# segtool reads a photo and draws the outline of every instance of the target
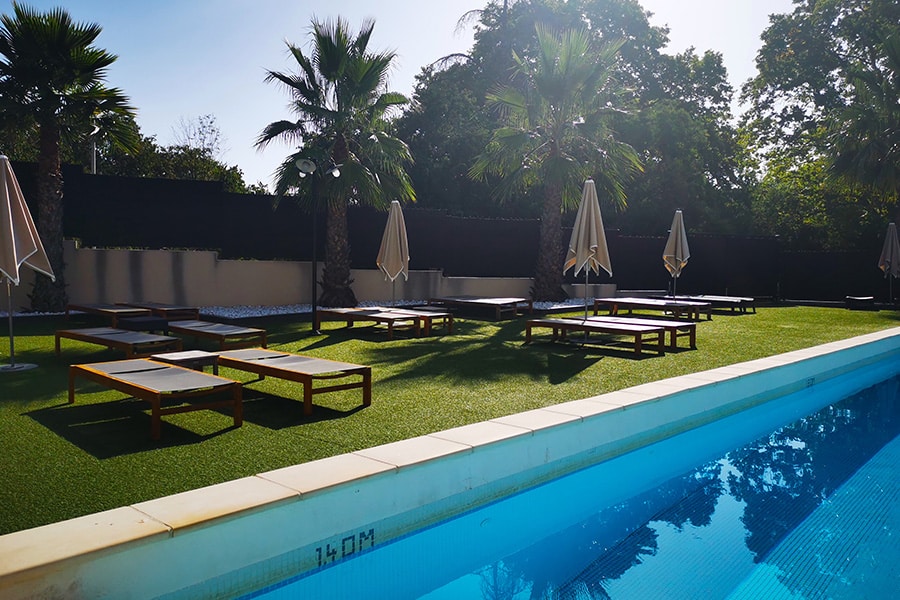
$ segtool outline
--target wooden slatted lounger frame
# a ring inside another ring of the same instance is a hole
[[[528,298],[512,297],[484,297],[464,295],[460,296],[450,296],[433,298],[429,299],[428,304],[461,307],[486,307],[495,309],[496,320],[501,320],[504,313],[512,312],[513,318],[527,311],[529,315],[533,313],[533,300]]]
[[[624,323],[629,324],[659,326],[664,327],[669,333],[669,349],[673,351],[677,349],[677,338],[687,336],[689,341],[689,347],[696,350],[696,333],[697,323],[692,321],[673,319],[664,319],[632,317],[604,316],[588,317],[588,321],[599,322]]]
[[[199,320],[200,316],[200,311],[198,307],[176,305],[156,302],[127,302],[119,304],[125,306],[129,306],[148,310],[155,316],[161,317],[168,320],[191,319]]]
[[[410,315],[419,318],[422,331],[425,336],[429,336],[434,325],[434,322],[437,321],[446,328],[449,335],[453,333],[454,318],[452,312],[446,311],[421,309],[419,308],[384,308],[383,310],[393,313],[403,315]]]
[[[182,351],[182,341],[176,337],[153,334],[113,328],[83,328],[85,329],[58,330],[55,335],[55,352],[58,357],[61,351],[60,344],[61,337],[83,342],[105,346],[110,348],[124,351],[127,358],[145,356],[170,351]]]
[[[88,364],[71,365],[69,371],[68,402],[75,403],[75,380],[80,377],[151,403],[151,439],[158,440],[161,433],[161,416],[171,414],[232,406],[234,426],[239,427],[243,423],[242,402],[242,383],[232,380],[146,359],[127,360]],[[226,400],[195,402],[178,406],[162,407],[163,400],[178,399],[192,399],[208,395],[223,394],[231,391],[231,397]]]
[[[755,298],[751,297],[725,296],[723,295],[703,295],[678,296],[679,300],[710,302],[713,308],[730,308],[732,312],[747,313],[749,310],[756,314]]]
[[[168,327],[171,332],[194,337],[210,339],[218,343],[220,350],[226,350],[256,346],[267,347],[267,332],[263,329],[243,327],[226,324],[194,320],[170,321]]]
[[[671,312],[676,318],[680,318],[684,315],[689,319],[700,320],[701,313],[705,313],[707,320],[712,320],[711,304],[707,302],[656,299],[652,298],[617,297],[613,298],[594,298],[594,315],[598,314],[600,306],[606,305],[609,307],[610,315],[617,316],[620,310],[627,310],[629,314],[635,309],[647,309]]]
[[[388,310],[356,308],[333,308],[331,309],[319,309],[316,313],[315,329],[319,331],[322,320],[328,320],[345,321],[348,328],[353,327],[354,323],[370,321],[387,325],[388,338],[393,339],[394,328],[408,327],[414,330],[416,337],[420,336],[421,332],[420,319],[416,316],[406,313],[396,313]]]
[[[105,304],[68,304],[65,311],[65,316],[68,320],[71,311],[75,311],[102,316],[109,318],[113,328],[118,327],[118,318],[139,317],[143,317],[152,316],[149,309],[121,305]]]
[[[589,320],[581,319],[553,318],[529,319],[526,324],[526,344],[531,342],[533,328],[541,327],[552,329],[552,340],[565,339],[568,331],[604,333],[616,335],[632,336],[635,355],[641,355],[645,338],[655,338],[654,348],[659,355],[664,354],[665,328],[660,326],[635,325],[620,323],[593,322]]]
[[[298,382],[303,385],[303,410],[305,415],[311,415],[313,410],[313,395],[348,389],[362,389],[363,397],[363,406],[371,406],[371,386],[372,382],[371,367],[367,366],[310,357],[297,354],[260,349],[244,349],[220,352],[218,361],[219,367],[227,367],[256,374],[263,378],[267,376]],[[360,376],[361,380],[356,382],[313,387],[313,381],[339,379],[352,376]]]

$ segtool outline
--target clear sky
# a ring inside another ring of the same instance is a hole
[[[248,184],[262,181],[271,186],[273,170],[291,149],[276,142],[261,152],[254,148],[255,139],[267,123],[290,117],[287,94],[276,85],[264,83],[265,70],[288,71],[295,67],[286,52],[285,39],[301,46],[307,42],[311,18],[345,17],[356,30],[364,18],[374,18],[376,23],[371,48],[394,50],[399,55],[390,89],[410,95],[421,67],[447,54],[467,51],[472,45],[472,32],[455,33],[457,20],[467,11],[484,7],[486,0],[331,0],[327,2],[306,0],[156,0],[150,3],[137,0],[22,0],[26,4],[43,11],[62,5],[76,21],[98,22],[104,29],[96,45],[120,56],[109,72],[108,83],[124,90],[138,110],[138,122],[144,135],[155,135],[161,145],[174,144],[178,123],[213,114],[224,138],[222,162],[240,167]],[[734,88],[755,74],[754,60],[769,14],[791,12],[791,0],[639,0],[645,9],[654,13],[650,24],[670,27],[669,53],[679,52],[692,45],[700,53],[710,49],[721,53]],[[12,13],[11,0],[0,0],[4,14]]]

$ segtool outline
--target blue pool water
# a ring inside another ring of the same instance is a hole
[[[430,600],[469,599],[605,599],[888,598],[900,596],[900,419],[900,377],[896,377],[798,419],[803,406],[816,405],[817,387],[807,390],[533,488],[419,532],[251,595],[269,600],[285,598],[425,598]]]

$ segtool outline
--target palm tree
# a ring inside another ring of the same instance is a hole
[[[595,49],[589,32],[579,29],[555,33],[538,24],[536,28],[538,48],[535,58],[524,58],[514,53],[515,68],[512,83],[495,88],[488,98],[489,103],[500,110],[508,125],[494,131],[490,142],[470,170],[470,176],[480,179],[496,174],[500,179],[495,193],[501,199],[509,199],[522,189],[539,188],[543,197],[541,213],[540,244],[533,293],[536,300],[559,300],[566,296],[561,288],[563,256],[561,217],[564,208],[576,206],[584,179],[592,175],[600,193],[617,207],[625,206],[624,181],[642,167],[633,148],[615,139],[607,117],[613,111],[608,101],[614,89],[611,77],[620,42]]]
[[[299,68],[297,73],[268,72],[266,80],[282,84],[291,95],[291,108],[298,120],[269,123],[258,138],[256,147],[263,148],[276,138],[295,143],[299,149],[286,158],[276,171],[276,192],[280,197],[293,191],[302,199],[315,205],[318,198],[325,200],[327,207],[326,254],[322,282],[321,304],[327,306],[355,306],[357,302],[351,287],[347,216],[348,203],[365,204],[386,208],[391,200],[414,201],[415,195],[405,168],[412,160],[407,145],[389,133],[390,110],[409,102],[403,95],[386,91],[388,74],[395,52],[369,52],[368,47],[375,21],[366,20],[355,37],[344,19],[312,22],[312,53],[308,56],[298,47],[289,43],[288,47]],[[311,177],[301,177],[295,163],[299,159],[313,160],[318,167]],[[340,169],[340,178],[327,176],[335,166]]]
[[[2,15],[0,22],[0,129],[35,127],[39,141],[37,183],[37,226],[56,277],[55,283],[44,277],[37,278],[32,296],[32,309],[46,311],[62,311],[67,303],[63,259],[63,180],[60,167],[60,138],[86,139],[97,123],[103,123],[107,138],[127,148],[134,144],[134,134],[125,124],[134,111],[121,91],[104,85],[106,70],[118,57],[92,45],[101,32],[99,25],[74,23],[65,9],[55,9],[43,14],[13,1],[14,16]]]

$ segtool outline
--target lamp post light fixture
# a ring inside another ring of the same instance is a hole
[[[96,139],[96,135],[100,130],[100,126],[95,124],[92,131],[88,136],[91,140],[92,144],[91,155],[91,174],[96,174],[97,172],[96,162],[97,156]]]
[[[317,236],[318,198],[317,181],[314,176],[311,182],[312,212],[312,242],[311,287],[311,320],[312,334],[317,335],[321,333],[318,328],[317,307]],[[300,177],[313,176],[317,168],[316,163],[310,159],[300,158],[295,163]],[[333,165],[326,173],[336,178],[340,176],[340,171],[337,165]]]

